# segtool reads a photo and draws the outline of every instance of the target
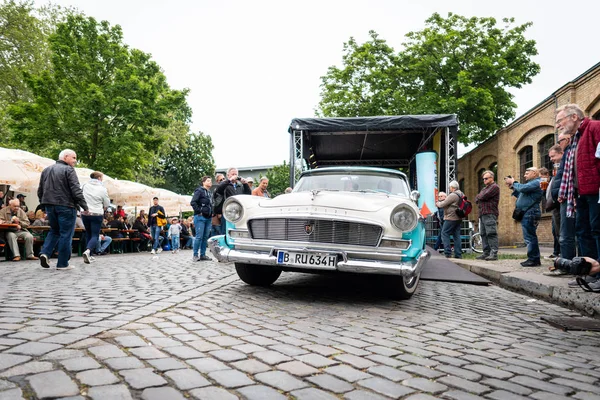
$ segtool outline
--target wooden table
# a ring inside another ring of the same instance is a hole
[[[16,224],[4,223],[5,224],[0,224],[0,230],[5,231],[15,231],[18,229],[19,225],[20,224]]]

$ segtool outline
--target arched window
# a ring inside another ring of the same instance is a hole
[[[545,136],[538,144],[538,150],[540,155],[540,159],[539,168],[544,167],[551,171],[553,170],[553,164],[550,160],[548,153],[549,149],[555,144],[555,139],[554,132]]]
[[[465,183],[465,179],[463,178],[459,180],[459,186],[460,190],[464,192]]]
[[[483,180],[481,177],[482,175],[486,170],[487,169],[483,168],[479,170],[477,174],[478,184],[478,192],[479,192],[483,189],[484,185]]]
[[[600,111],[599,111],[590,118],[593,120],[600,120]]]
[[[518,153],[519,159],[519,167],[520,169],[518,177],[514,177],[517,181],[521,181],[526,169],[533,166],[533,150],[532,146],[526,146]]]

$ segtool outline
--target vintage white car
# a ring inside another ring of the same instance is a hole
[[[393,282],[393,297],[403,299],[410,298],[417,288],[421,271],[429,256],[425,246],[425,226],[416,203],[419,195],[416,191],[411,192],[405,174],[398,171],[371,167],[332,167],[305,171],[292,192],[271,199],[245,195],[232,196],[225,201],[222,211],[226,221],[226,234],[209,239],[210,250],[219,262],[234,262],[239,278],[249,285],[268,286],[277,280],[282,271],[317,273],[327,271],[387,275],[386,282]]]

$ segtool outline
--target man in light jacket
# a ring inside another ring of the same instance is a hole
[[[459,183],[456,181],[452,181],[449,185],[450,192],[447,196],[445,200],[436,202],[436,207],[444,209],[444,221],[442,229],[442,241],[444,245],[444,254],[446,258],[451,258],[451,253],[450,236],[453,235],[454,245],[454,257],[459,259],[462,258],[461,243],[461,232],[462,218],[457,215],[456,211],[463,194],[459,189]]]
[[[105,209],[110,205],[110,201],[107,190],[103,185],[103,173],[95,171],[90,174],[91,180],[82,186],[83,195],[88,205],[88,212],[83,212],[81,217],[85,228],[86,238],[86,249],[83,253],[83,257],[84,263],[89,264],[96,260],[91,255],[92,252],[96,251]]]

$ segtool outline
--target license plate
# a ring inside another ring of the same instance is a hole
[[[278,251],[277,258],[277,264],[302,266],[311,267],[322,267],[335,268],[337,261],[337,255],[324,253],[308,253],[284,251]]]

